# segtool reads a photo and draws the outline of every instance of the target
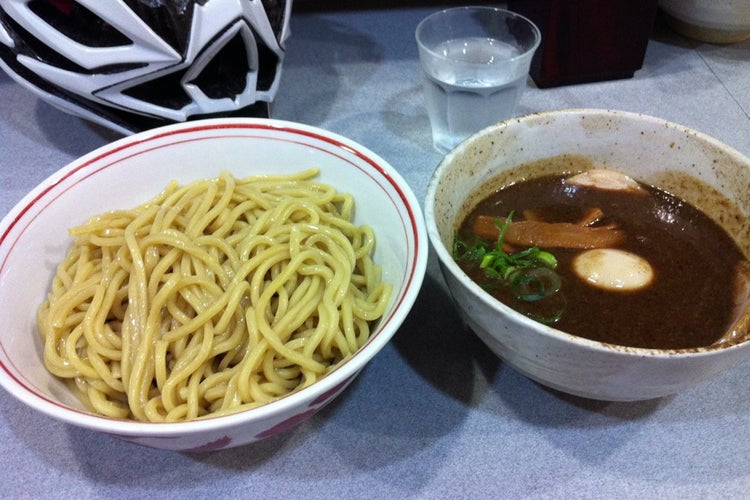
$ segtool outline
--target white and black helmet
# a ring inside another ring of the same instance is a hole
[[[67,112],[127,134],[170,123],[215,116],[267,116],[279,82],[292,0],[0,0],[0,66],[18,82],[34,91],[43,99]]]

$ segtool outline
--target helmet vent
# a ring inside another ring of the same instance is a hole
[[[282,43],[282,38],[283,28],[287,20],[285,18],[287,14],[285,8],[286,0],[262,0],[263,7],[267,13],[269,22],[273,30],[277,35],[277,40]]]
[[[126,4],[135,12],[137,12],[142,21],[148,25],[151,30],[158,34],[172,47],[181,54],[185,53],[190,35],[193,15],[195,5],[203,5],[208,0],[195,0],[191,1],[185,0],[125,0]]]
[[[31,0],[28,4],[28,8],[36,15],[62,34],[78,43],[90,47],[113,47],[129,45],[133,42],[108,23],[86,8],[72,0]]]
[[[175,110],[179,110],[191,103],[191,99],[183,89],[181,83],[185,70],[175,72],[166,74],[160,77],[132,87],[122,90],[123,94],[154,105]]]
[[[258,55],[258,64],[257,85],[258,91],[268,91],[272,86],[277,75],[277,66],[279,62],[279,58],[276,53],[267,46],[260,38],[256,36]]]
[[[195,85],[208,97],[212,99],[228,98],[233,99],[245,90],[247,83],[247,76],[250,71],[245,43],[240,33],[238,33],[228,41],[203,69],[197,77],[191,82]]]

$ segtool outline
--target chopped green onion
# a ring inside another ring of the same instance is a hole
[[[456,238],[454,240],[454,259],[460,262],[479,262],[479,268],[484,270],[485,274],[509,285],[518,299],[527,302],[536,302],[554,295],[560,290],[561,282],[559,275],[554,271],[557,266],[557,260],[552,253],[540,249],[536,246],[524,249],[514,253],[508,253],[503,250],[504,237],[511,223],[514,212],[511,212],[503,224],[497,218],[495,222],[499,229],[499,234],[495,247],[491,248],[486,242],[479,239],[473,244],[469,244]],[[562,316],[563,308],[550,317],[540,318],[528,313],[527,315],[538,321],[546,323],[554,323]]]
[[[541,300],[558,292],[561,285],[560,277],[552,270],[546,267],[538,267],[521,270],[513,274],[511,281],[511,287],[515,294],[519,299],[531,302]]]
[[[557,260],[554,255],[548,252],[539,250],[535,257],[537,261],[545,265],[551,269],[555,269],[557,266]]]

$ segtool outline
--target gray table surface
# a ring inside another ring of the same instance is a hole
[[[391,342],[342,396],[312,419],[286,433],[249,446],[206,454],[184,454],[148,449],[56,422],[34,412],[0,390],[0,496],[18,498],[55,497],[438,498],[486,495],[495,498],[747,498],[750,475],[750,359],[701,386],[668,398],[634,403],[605,403],[570,397],[533,383],[496,358],[457,320],[432,254],[424,287],[410,316]],[[420,199],[424,198],[429,176],[441,157],[432,149],[413,32],[417,22],[434,8],[295,13],[281,85],[274,109],[274,117],[322,127],[350,137],[377,152],[404,175]],[[533,86],[523,95],[520,112],[579,107],[615,108],[658,116],[700,130],[750,155],[750,42],[720,47],[687,40],[658,25],[650,40],[643,68],[631,79],[540,90]],[[0,215],[4,215],[31,188],[71,160],[119,136],[57,110],[0,73]]]

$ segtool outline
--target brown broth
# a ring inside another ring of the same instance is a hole
[[[722,337],[733,321],[734,310],[733,283],[737,263],[746,259],[738,247],[725,231],[699,210],[661,190],[645,185],[648,197],[567,185],[559,174],[516,183],[497,191],[479,203],[468,215],[459,229],[458,239],[470,242],[473,222],[478,215],[505,217],[513,210],[515,220],[521,220],[523,210],[533,210],[548,222],[575,222],[587,208],[600,207],[607,218],[596,224],[614,223],[626,233],[626,241],[619,248],[632,252],[646,259],[654,269],[655,278],[650,286],[633,292],[603,291],[587,284],[572,271],[571,261],[581,250],[555,248],[547,249],[557,257],[562,286],[556,300],[565,300],[564,313],[551,327],[589,339],[631,347],[678,349],[708,346]],[[460,262],[461,266],[474,280],[507,305],[531,315],[549,316],[550,311],[527,309],[538,304],[519,301],[506,286],[500,286],[475,265]]]

